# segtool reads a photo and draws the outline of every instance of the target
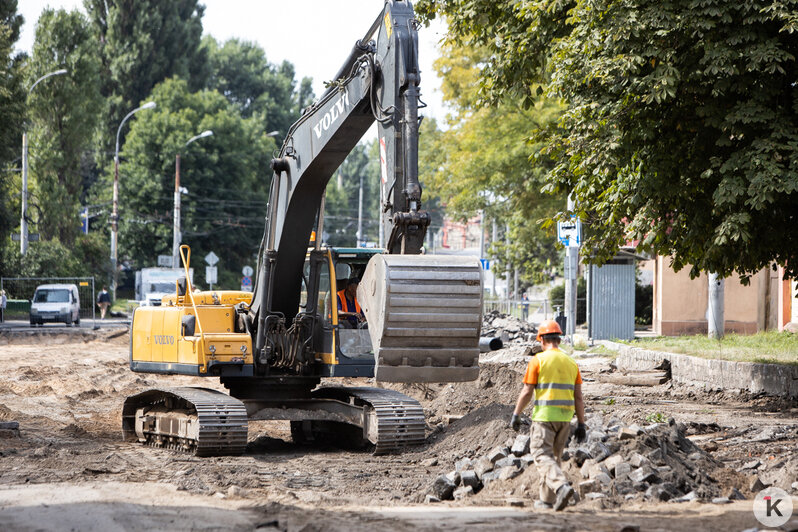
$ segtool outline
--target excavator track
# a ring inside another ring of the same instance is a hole
[[[364,407],[364,438],[374,445],[374,454],[377,455],[402,450],[406,448],[422,444],[425,440],[425,419],[423,409],[416,400],[393,390],[364,387],[331,387],[320,389],[313,393],[314,397],[335,399],[348,402],[354,399],[354,404]]]
[[[247,413],[244,403],[219,391],[202,388],[181,387],[177,388],[155,388],[127,398],[123,408],[123,436],[126,441],[137,441],[151,446],[187,452],[200,456],[232,455],[244,453],[247,442]]]

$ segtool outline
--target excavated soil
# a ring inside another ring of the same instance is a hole
[[[645,501],[585,501],[561,513],[532,510],[538,479],[533,467],[510,481],[495,481],[472,498],[435,504],[422,504],[436,476],[453,470],[456,459],[478,457],[516,435],[507,426],[526,362],[523,344],[515,343],[498,352],[485,354],[479,380],[471,383],[390,386],[421,401],[428,419],[427,443],[401,455],[375,456],[363,451],[296,445],[291,441],[287,422],[251,422],[248,448],[245,456],[201,458],[121,442],[121,407],[125,397],[151,386],[200,386],[223,389],[216,379],[135,374],[128,368],[128,335],[101,337],[32,335],[0,338],[0,421],[19,421],[19,437],[0,437],[0,530],[152,530],[372,530],[376,528],[403,530],[436,530],[478,527],[489,530],[618,530],[627,523],[648,530],[740,530],[756,526],[750,499],[721,506],[696,502],[680,504]],[[627,423],[648,424],[646,417],[661,416],[685,424],[687,436],[710,456],[702,466],[722,491],[756,478],[789,491],[798,471],[798,434],[795,429],[796,404],[766,397],[700,393],[667,385],[642,388],[599,383],[594,376],[610,369],[609,359],[580,358],[588,411],[617,417]],[[366,379],[344,381],[348,385],[375,385]],[[577,482],[578,469],[567,465],[570,476]]]

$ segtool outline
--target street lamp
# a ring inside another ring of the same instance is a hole
[[[179,250],[181,239],[181,220],[180,211],[181,207],[180,176],[180,153],[176,153],[176,164],[174,200],[173,231],[172,264],[172,268],[179,268]],[[212,136],[214,132],[207,130],[191,138],[185,143],[184,148],[196,140],[207,137]]]
[[[21,212],[20,241],[20,252],[23,257],[26,254],[28,241],[28,231],[26,218],[27,210],[28,167],[27,158],[27,134],[25,130],[25,126],[23,121],[22,154],[22,189]],[[37,84],[50,77],[68,73],[67,69],[60,69],[44,75],[34,82],[28,91],[28,98]]]
[[[114,163],[113,202],[111,221],[111,258],[112,274],[111,283],[112,299],[116,301],[116,293],[118,273],[117,270],[117,250],[118,228],[118,201],[119,141],[121,130],[126,121],[135,113],[142,110],[155,108],[157,103],[150,101],[128,113],[120,123],[116,136]]]

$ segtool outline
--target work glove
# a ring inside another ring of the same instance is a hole
[[[584,442],[586,438],[586,425],[583,423],[579,423],[574,433],[577,442],[580,443]]]
[[[511,419],[510,426],[513,430],[517,432],[520,430],[521,426],[521,417],[517,414],[513,414]]]

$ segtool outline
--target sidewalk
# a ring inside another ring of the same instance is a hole
[[[81,322],[79,326],[74,325],[69,327],[62,323],[46,323],[40,326],[31,326],[28,320],[24,319],[13,319],[0,323],[0,332],[21,331],[54,331],[63,332],[83,330],[130,327],[130,318],[107,318],[104,320],[99,319],[93,320],[90,318],[81,318]]]

